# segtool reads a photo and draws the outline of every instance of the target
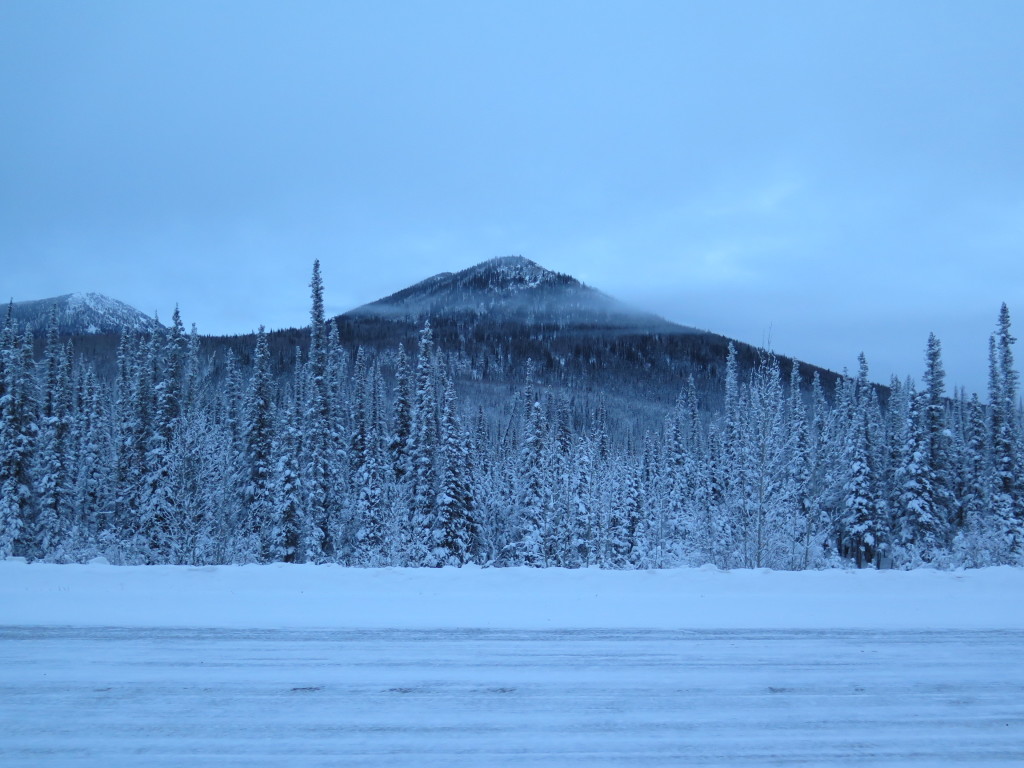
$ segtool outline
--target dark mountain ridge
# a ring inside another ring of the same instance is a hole
[[[392,368],[399,345],[414,355],[420,329],[429,319],[437,347],[448,359],[461,389],[473,405],[500,410],[510,394],[525,386],[528,367],[534,380],[557,396],[573,401],[582,413],[605,408],[633,433],[657,429],[665,412],[692,376],[705,408],[712,409],[720,403],[728,345],[735,345],[741,373],[751,371],[767,354],[764,350],[720,335],[673,323],[656,315],[639,311],[565,274],[550,271],[525,258],[514,256],[490,260],[458,272],[437,274],[393,294],[333,318],[342,347],[352,355],[360,346],[383,356],[386,368]],[[76,352],[95,362],[101,375],[112,375],[118,338],[123,331],[150,333],[161,325],[121,302],[87,294],[72,294],[66,297],[14,304],[15,319],[35,329],[40,352],[50,306],[57,304],[61,335],[71,340]],[[309,328],[290,328],[269,333],[272,365],[285,378],[294,368],[297,353],[306,354]],[[201,336],[201,346],[217,378],[229,348],[242,366],[249,365],[256,335]],[[801,379],[806,387],[816,371],[829,392],[839,374],[801,363]],[[787,378],[793,361],[779,355],[780,367]]]
[[[658,428],[665,412],[692,376],[706,408],[716,408],[721,399],[729,343],[735,346],[742,375],[750,371],[769,354],[764,350],[717,334],[674,323],[653,314],[639,311],[567,275],[550,271],[527,259],[518,256],[493,259],[455,273],[440,273],[384,298],[334,317],[342,344],[350,350],[362,346],[388,352],[402,344],[407,352],[414,350],[420,328],[429,319],[438,348],[449,355],[463,388],[493,405],[526,383],[528,365],[535,380],[561,396],[594,408],[597,401],[632,426],[632,432]],[[801,380],[806,388],[816,371],[829,392],[839,374],[801,363]],[[278,332],[292,344],[302,344],[302,331]],[[794,361],[779,355],[781,371],[787,378]]]

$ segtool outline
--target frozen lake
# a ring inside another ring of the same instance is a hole
[[[273,630],[0,626],[0,764],[7,766],[327,766],[463,766],[1024,765],[1024,630],[597,630]]]

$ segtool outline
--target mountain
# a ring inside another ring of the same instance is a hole
[[[351,355],[360,347],[380,353],[384,370],[393,371],[399,345],[414,355],[420,330],[429,319],[438,351],[446,357],[467,402],[498,412],[508,398],[530,380],[571,401],[583,420],[600,410],[639,440],[645,430],[657,430],[667,409],[692,376],[705,407],[714,408],[721,398],[728,345],[735,344],[740,371],[751,371],[766,352],[720,335],[677,324],[627,305],[569,276],[545,268],[526,258],[511,256],[488,260],[462,271],[440,273],[402,290],[333,318],[341,344]],[[118,334],[124,330],[150,332],[160,325],[124,303],[96,294],[73,294],[44,300],[13,304],[14,317],[37,331],[37,353],[41,348],[50,310],[56,304],[61,333],[71,338],[77,353],[92,359],[103,376],[113,376]],[[308,327],[271,331],[269,341],[274,369],[287,377],[294,368],[297,350],[305,354],[309,338]],[[201,337],[201,348],[211,361],[215,379],[222,375],[225,355],[229,349],[244,367],[250,362],[256,336]],[[837,377],[836,373],[804,364],[800,368],[805,386],[817,371],[829,390]],[[794,361],[778,357],[786,377]]]
[[[567,275],[548,270],[522,256],[508,256],[489,260],[456,273],[446,272],[433,276],[389,296],[345,313],[350,318],[375,318],[422,323],[425,319],[444,318],[561,327],[660,332],[697,332],[648,313],[641,312]]]
[[[459,272],[438,274],[393,294],[334,318],[342,344],[351,351],[361,346],[391,355],[400,343],[408,353],[415,352],[419,330],[429,320],[438,349],[446,354],[465,394],[492,407],[526,384],[527,377],[576,403],[584,411],[602,408],[636,434],[659,427],[664,414],[691,376],[707,407],[720,403],[729,344],[736,346],[740,371],[751,371],[766,354],[764,350],[714,333],[684,326],[633,308],[567,275],[551,271],[523,257],[494,258]],[[271,335],[279,363],[288,366],[294,358],[289,351],[305,344],[305,330],[291,330]],[[800,370],[805,387],[817,371],[828,388],[837,377],[836,373],[802,364]],[[788,376],[793,360],[779,356],[783,374]],[[236,348],[236,355],[245,358],[246,348]]]
[[[97,293],[74,293],[45,299],[10,303],[13,317],[22,327],[26,326],[37,334],[45,333],[49,325],[51,313],[56,306],[58,330],[61,335],[100,334],[130,332],[150,332],[162,326],[159,322],[125,303]]]

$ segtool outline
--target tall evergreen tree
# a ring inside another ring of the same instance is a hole
[[[440,527],[437,564],[460,566],[473,560],[478,548],[479,533],[475,515],[475,497],[470,481],[469,458],[467,454],[465,437],[456,409],[456,398],[453,383],[448,379],[444,392],[440,430],[440,464],[443,468],[438,497],[436,501]]]
[[[946,539],[945,523],[940,505],[936,501],[934,474],[928,456],[929,445],[923,416],[927,401],[927,393],[911,393],[911,405],[905,433],[906,446],[903,452],[903,463],[897,475],[901,491],[897,522],[898,541],[905,553],[904,558],[907,563],[914,564],[920,560],[929,561],[935,559],[942,544]]]
[[[301,394],[295,393],[287,410],[280,432],[281,436],[275,454],[275,504],[272,522],[264,531],[268,560],[302,564],[313,549],[309,544],[313,523],[305,513],[300,458],[302,454],[301,423]]]
[[[45,379],[42,396],[42,409],[34,469],[37,508],[34,517],[29,548],[35,557],[65,562],[69,556],[68,548],[75,524],[72,518],[70,464],[71,394],[70,359],[58,337],[57,309],[55,305],[51,311],[44,354],[44,369]]]
[[[436,506],[438,481],[437,457],[439,442],[439,426],[436,395],[438,386],[433,338],[430,325],[428,321],[420,331],[409,447],[410,469],[409,525],[407,531],[407,556],[410,564],[430,567],[438,564],[437,537],[440,530]]]
[[[1000,520],[1009,549],[1015,557],[1024,557],[1024,507],[1018,456],[1017,392],[1019,375],[1014,367],[1012,347],[1016,340],[1010,332],[1011,324],[1008,308],[1004,302],[1000,310],[996,332],[990,340],[989,382],[991,451],[994,473],[992,500],[995,513]]]
[[[529,415],[525,425],[525,433],[521,455],[520,476],[522,480],[522,489],[519,494],[517,514],[517,531],[511,547],[511,560],[513,564],[541,567],[548,565],[551,533],[549,528],[551,513],[550,486],[547,476],[547,427],[542,404],[538,396],[534,395],[528,411]]]
[[[938,514],[943,520],[947,536],[951,536],[956,515],[956,502],[954,494],[951,461],[951,434],[948,428],[947,420],[945,390],[945,374],[941,359],[941,344],[933,332],[929,337],[926,350],[926,366],[924,378],[924,392],[925,402],[922,416],[927,448],[926,459],[934,479],[934,495]]]
[[[23,369],[24,359],[21,355],[11,309],[9,305],[4,326],[0,334],[0,559],[9,556],[19,549],[19,540],[28,521],[30,500],[32,496],[29,463],[33,436],[27,428],[30,422],[24,408],[26,401],[21,389],[30,381],[29,372]]]
[[[308,382],[303,446],[304,450],[304,486],[306,514],[311,523],[305,559],[314,562],[327,562],[335,559],[336,511],[331,505],[335,466],[336,449],[330,421],[331,414],[327,375],[327,330],[324,316],[323,283],[320,274],[320,263],[316,260],[310,285],[312,301],[308,363]]]
[[[275,523],[274,470],[273,444],[275,440],[273,386],[268,342],[265,327],[260,325],[253,356],[253,371],[245,411],[245,454],[248,471],[244,495],[245,511],[243,526],[238,535],[251,541],[247,547],[255,558],[266,561],[279,554],[272,532]]]
[[[881,519],[873,466],[867,415],[860,419],[855,432],[850,479],[847,484],[845,503],[847,514],[845,525],[849,539],[849,549],[858,567],[879,565],[887,544]]]
[[[361,380],[355,397],[355,412],[352,436],[353,477],[356,497],[355,536],[356,564],[372,567],[388,565],[391,561],[392,539],[395,533],[390,507],[386,502],[386,470],[388,461],[382,433],[385,426],[379,411],[379,368],[375,365],[368,370],[357,358],[354,374]]]

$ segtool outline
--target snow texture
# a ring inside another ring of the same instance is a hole
[[[11,559],[0,564],[0,764],[11,767],[44,766],[528,766],[943,765],[1012,766],[1024,764],[1024,570],[1004,567],[970,571],[721,571],[713,568],[663,571],[617,571],[511,568],[367,569],[298,565],[197,567],[28,564]]]
[[[842,570],[788,572],[763,569],[726,571],[713,568],[635,571],[501,568],[358,569],[330,565],[140,566],[26,564],[15,559],[0,563],[0,625],[247,628],[424,629],[461,628],[510,629],[1005,629],[1024,630],[1024,570],[1007,566],[965,571],[914,570],[910,571]]]
[[[830,630],[625,631],[377,630],[218,630],[25,628],[0,631],[0,763],[9,768],[49,766],[417,766],[795,766],[1018,766],[1024,763],[1024,668],[1020,663],[1021,632],[838,631]]]

